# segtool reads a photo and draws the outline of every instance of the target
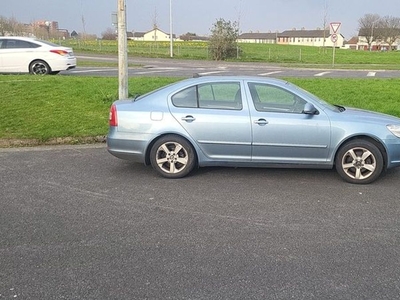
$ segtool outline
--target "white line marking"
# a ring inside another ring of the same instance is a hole
[[[271,72],[258,74],[260,76],[266,76],[276,74],[284,72],[282,71],[275,71]]]
[[[376,72],[368,72],[367,76],[370,77],[375,77],[376,76]]]
[[[145,74],[160,73],[167,72],[164,70],[156,70],[152,71],[148,71],[140,72],[135,72],[134,74],[142,75]]]
[[[313,75],[319,77],[320,77],[330,73],[332,72],[330,72],[326,71],[328,72],[323,72]]]
[[[207,72],[199,73],[199,75],[204,75],[202,76],[207,75],[208,75],[220,73],[227,72],[225,71],[209,71],[211,72]]]
[[[77,73],[96,72],[113,71],[118,71],[118,69],[110,69],[107,68],[103,69],[96,69],[92,70],[88,69],[84,70],[75,70],[69,72],[73,73]]]

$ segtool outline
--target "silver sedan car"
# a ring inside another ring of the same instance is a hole
[[[169,85],[137,98],[117,101],[111,105],[107,141],[108,151],[118,158],[149,164],[161,175],[168,178],[179,178],[187,175],[196,167],[213,166],[252,167],[335,168],[340,176],[348,182],[365,184],[375,181],[383,171],[389,168],[400,166],[400,119],[393,116],[357,109],[331,105],[306,91],[288,82],[270,78],[227,76],[191,78]]]

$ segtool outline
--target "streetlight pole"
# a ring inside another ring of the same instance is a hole
[[[128,98],[128,75],[127,42],[126,17],[126,7],[125,0],[118,0],[118,10],[117,14],[118,20],[118,56],[119,78],[119,99],[124,99]]]
[[[170,56],[172,59],[173,55],[173,30],[172,13],[172,0],[170,0]]]

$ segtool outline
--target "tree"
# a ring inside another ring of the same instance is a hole
[[[185,41],[189,41],[195,39],[197,37],[196,33],[187,32],[187,33],[180,36],[180,39]]]
[[[103,41],[104,40],[115,40],[117,39],[117,35],[115,31],[115,29],[109,28],[107,28],[107,30],[101,33]]]
[[[381,36],[382,40],[389,44],[389,49],[392,49],[392,46],[395,41],[400,37],[400,18],[396,17],[388,16],[386,16],[382,18],[382,23]]]
[[[213,59],[218,60],[224,60],[228,58],[232,58],[236,57],[237,53],[237,39],[239,30],[237,22],[226,21],[222,18],[216,21],[213,25],[211,31],[211,35],[209,43],[210,49]]]
[[[379,25],[378,23],[381,22],[381,17],[377,14],[367,14],[363,16],[365,17],[360,18],[358,22],[359,24],[359,35],[364,36],[367,42],[369,49],[371,50],[372,43],[378,39],[379,31],[378,29]]]

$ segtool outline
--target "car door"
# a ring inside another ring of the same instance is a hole
[[[205,155],[212,160],[225,161],[251,161],[251,128],[247,102],[242,101],[242,89],[239,81],[227,82],[212,82],[191,86],[180,91],[171,96],[170,110],[174,117],[197,144]]]
[[[251,116],[253,135],[252,160],[271,163],[310,164],[325,162],[328,155],[331,133],[329,120],[325,113],[321,110],[316,114],[305,114],[303,111],[307,101],[293,92],[283,87],[270,84],[252,82],[248,82],[247,87],[247,93],[252,100]]]
[[[23,72],[25,73],[29,71],[29,64],[35,57],[35,48],[37,45],[29,42],[11,38],[6,41],[5,46],[1,50],[1,54],[3,62],[2,65],[2,69],[6,72]]]

